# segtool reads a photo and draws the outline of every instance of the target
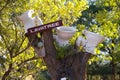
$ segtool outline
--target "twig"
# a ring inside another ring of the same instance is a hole
[[[2,38],[5,45],[5,46],[9,52],[10,53],[10,57],[12,60],[12,52],[7,45],[7,43],[3,35],[1,35]]]
[[[28,59],[18,64],[17,66],[20,66],[25,63],[32,60],[39,59],[39,57],[34,57],[36,56],[33,57]]]
[[[26,50],[30,47],[29,43],[28,46],[19,52],[15,55],[14,54],[13,58],[17,56]]]

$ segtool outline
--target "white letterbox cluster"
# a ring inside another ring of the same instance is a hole
[[[97,45],[102,42],[103,42],[104,38],[105,37],[101,36],[98,34],[85,30],[83,32],[84,36],[85,34],[86,39],[81,36],[78,37],[76,41],[76,43],[77,47],[78,47],[82,46],[85,50],[86,52],[94,54],[94,50]],[[57,27],[56,30],[57,35],[54,35],[54,39],[55,39],[59,46],[64,46],[69,44],[69,40],[72,38],[76,31],[77,30],[73,27],[59,26],[61,27]],[[23,22],[25,29],[25,33],[27,33],[29,28],[31,28],[39,25],[43,25],[42,21],[41,20],[38,16],[32,17],[32,15],[34,12],[33,10],[29,10],[25,12],[20,16],[17,17]],[[38,49],[35,50],[39,56],[44,57],[45,57],[45,51],[44,46],[40,41],[38,44],[38,47],[40,47],[39,51]],[[41,47],[42,46],[44,47]]]

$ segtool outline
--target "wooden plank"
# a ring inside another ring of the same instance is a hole
[[[62,26],[63,24],[62,25],[62,20],[58,20],[60,21],[57,21],[46,24],[35,27],[33,27],[28,29],[28,33],[26,34],[35,34],[36,33],[45,31],[56,27]]]

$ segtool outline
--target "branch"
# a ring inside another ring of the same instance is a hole
[[[23,39],[19,47],[17,53],[16,51],[16,55],[19,51],[22,45],[26,38],[27,37],[23,38]]]
[[[4,44],[5,42],[5,47],[6,47],[10,54],[10,58],[12,59],[12,52],[7,45],[7,43],[3,35],[0,36],[2,37]]]
[[[13,57],[13,58],[17,56],[23,52],[30,47],[29,46],[29,45],[24,49],[21,51],[20,50],[21,47],[26,38],[25,36],[22,40],[22,41],[20,45],[16,51],[14,56]],[[15,42],[16,44],[18,39],[17,34],[17,28],[16,30],[17,24],[15,24],[15,22],[13,18],[12,19],[13,23],[15,26],[15,34],[16,40],[15,38]],[[14,48],[14,47],[13,46],[13,48]],[[20,52],[19,53],[19,51],[20,51]]]
[[[7,75],[8,76],[12,69],[12,63],[10,63],[9,66],[8,70],[5,72],[2,78],[2,80],[6,80]]]
[[[12,18],[11,18],[13,23],[15,27],[15,29],[13,29],[15,32],[15,40],[13,46],[11,46],[11,51],[12,53],[14,49],[16,46],[17,41],[18,43],[18,38],[17,33],[18,35],[17,26],[15,23],[14,19]],[[16,53],[19,51],[19,50],[21,46],[25,39],[23,39],[23,41],[18,49],[18,51],[16,50],[15,54]],[[13,57],[13,54],[11,54],[11,57]]]
[[[20,65],[24,64],[29,61],[37,59],[41,59],[38,57],[34,57],[36,56],[33,57],[28,59],[24,61],[17,65],[18,66],[22,66]]]
[[[28,46],[19,52],[15,55],[12,57],[14,58],[25,51],[30,47],[29,43]]]

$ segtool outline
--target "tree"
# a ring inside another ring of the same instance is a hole
[[[0,0],[0,6],[1,4],[0,11],[1,15],[0,16],[0,48],[0,67],[0,79],[2,80],[19,79],[24,79],[26,75],[32,74],[36,72],[35,69],[38,70],[39,70],[42,62],[40,58],[39,58],[34,54],[33,49],[26,43],[28,42],[25,36],[24,37],[24,32],[22,27],[20,26],[18,21],[15,17],[21,12],[18,12],[26,9],[27,10],[26,6],[22,6],[24,5],[22,4],[27,5],[25,4],[29,2],[27,0],[23,0],[22,3],[20,0],[16,1],[12,0],[5,0],[7,1],[2,0],[1,2]],[[38,67],[37,67],[39,64],[40,66]],[[27,73],[29,74],[26,74]]]
[[[64,0],[58,0],[60,1],[52,0],[38,0],[33,2],[32,0],[31,1],[25,0],[16,0],[18,1],[12,0],[5,0],[7,1],[2,0],[0,3],[1,4],[0,11],[1,15],[0,16],[1,20],[0,21],[0,43],[0,52],[1,50],[0,57],[1,55],[0,60],[4,61],[0,63],[2,66],[0,69],[0,76],[2,80],[11,79],[24,79],[27,75],[36,73],[37,70],[40,70],[39,66],[45,66],[42,64],[42,60],[35,55],[37,54],[34,54],[34,49],[29,46],[28,41],[24,35],[23,26],[19,24],[19,22],[16,17],[21,13],[29,9],[33,9],[37,12],[41,12],[39,13],[34,13],[39,15],[45,24],[46,23],[51,22],[60,19],[62,19],[64,24],[67,25],[71,25],[75,20],[76,22],[77,18],[81,16],[81,12],[86,9],[87,9],[87,2],[84,0],[79,1],[79,0],[70,1]],[[50,39],[52,39],[52,38],[50,35]],[[46,35],[48,34],[43,34]],[[49,34],[51,35],[51,33]],[[51,45],[53,45],[52,43]],[[45,60],[47,60],[46,58]],[[15,73],[17,74],[14,74]]]
[[[115,80],[115,76],[116,72],[117,72],[116,67],[119,63],[119,58],[118,60],[119,54],[120,41],[119,43],[120,36],[119,38],[120,31],[119,27],[120,25],[119,20],[120,22],[119,15],[120,7],[119,3],[120,4],[118,0],[98,0],[100,1],[95,0],[94,2],[90,1],[91,3],[89,9],[85,10],[83,13],[83,15],[78,22],[79,23],[81,23],[87,26],[83,28],[85,29],[86,27],[86,29],[96,32],[100,33],[100,34],[105,36],[106,37],[106,41],[102,44],[104,45],[101,44],[101,48],[99,47],[102,51],[102,53],[106,54],[106,58],[104,57],[105,55],[101,56],[106,60],[109,60],[110,61],[110,65],[109,65],[112,69],[112,75],[113,73],[112,80]],[[93,58],[92,60],[94,61],[94,59],[96,60],[95,61],[99,59]],[[98,57],[102,55],[98,54]],[[101,61],[103,61],[102,59]]]
[[[119,11],[120,7],[119,6],[119,2],[116,0],[112,0],[108,1],[104,1],[105,3],[99,6],[107,7],[105,9],[97,13],[99,14],[96,16],[96,18],[101,27],[99,28],[102,30],[105,32],[106,32],[106,34],[101,31],[101,33],[102,33],[108,37],[109,38],[108,42],[110,43],[107,43],[106,48],[105,48],[111,57],[112,58],[111,63],[112,71],[113,73],[112,80],[115,80],[116,69],[115,71],[116,64],[118,60],[115,58],[118,56],[115,57],[116,54],[119,54],[119,50],[118,50],[120,46],[118,45],[120,44],[119,41],[119,31],[120,33],[119,25],[120,27],[119,20],[120,20],[119,17],[116,16],[119,16]],[[106,15],[102,17],[101,13],[102,11],[102,14]],[[102,0],[101,3],[103,3]],[[103,19],[102,20],[102,21],[99,20]],[[101,15],[101,19],[100,17]]]

